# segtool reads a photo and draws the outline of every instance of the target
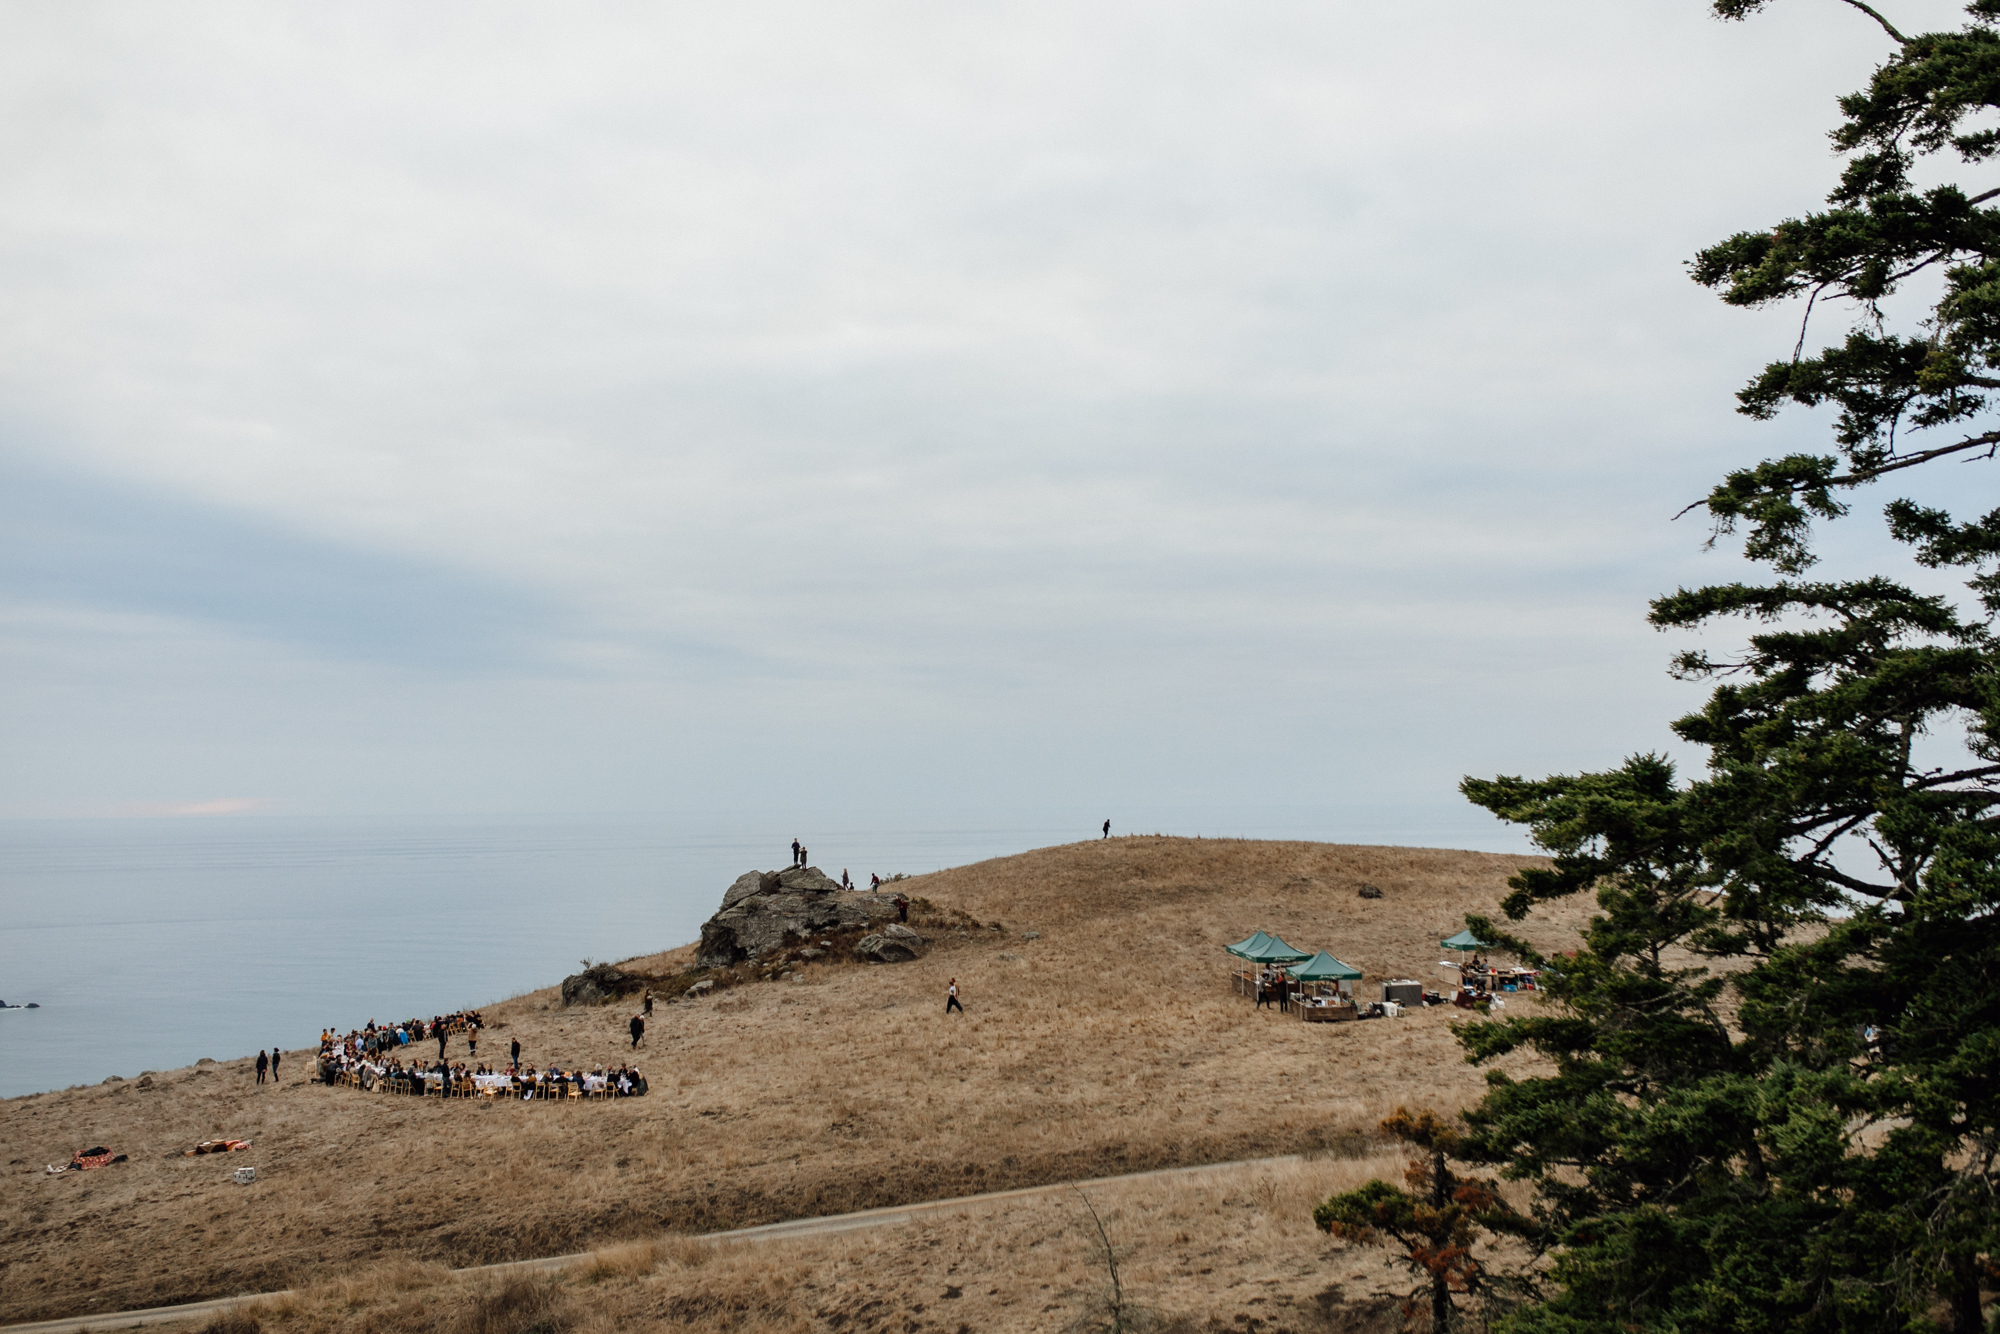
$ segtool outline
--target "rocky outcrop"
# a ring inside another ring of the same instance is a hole
[[[890,923],[878,934],[872,934],[857,942],[854,953],[866,962],[881,963],[895,963],[911,961],[919,956],[924,940],[918,933],[899,923]]]
[[[846,891],[816,868],[806,867],[774,872],[745,872],[725,892],[720,910],[703,925],[696,963],[704,968],[729,966],[827,932],[867,927],[897,914],[893,904],[885,895]]]
[[[645,979],[607,964],[597,964],[563,980],[560,990],[562,1004],[565,1008],[577,1005],[602,1004],[642,985]]]

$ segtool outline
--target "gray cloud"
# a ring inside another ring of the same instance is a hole
[[[825,798],[825,783],[772,771],[771,754],[798,745],[845,757],[854,801],[993,804],[1012,792],[1325,802],[1443,810],[1458,772],[1593,762],[1663,740],[1665,644],[1641,626],[1645,595],[1720,568],[1669,515],[1727,463],[1806,435],[1733,419],[1728,392],[1784,339],[1786,319],[1723,311],[1678,270],[1695,246],[1815,197],[1834,170],[1821,148],[1832,102],[1880,53],[1866,25],[1793,5],[1742,28],[1710,23],[1697,3],[1497,5],[818,6],[17,6],[1,17],[0,410],[13,432],[0,646],[23,764],[0,806],[268,795],[302,808],[491,809]]]

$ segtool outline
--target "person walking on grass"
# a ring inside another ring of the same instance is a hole
[[[521,1045],[519,1039],[515,1037],[510,1044],[510,1050],[511,1066],[518,1071],[520,1064]]]
[[[476,1049],[478,1037],[478,1029],[475,1027],[468,1031],[468,1036],[469,1058],[476,1059]]]
[[[645,1021],[641,1015],[635,1014],[630,1021],[629,1028],[632,1049],[636,1050],[642,1041],[645,1027]]]
[[[643,1009],[643,1014],[649,1017],[653,1013],[655,998],[654,994],[650,989],[644,994]]]
[[[1108,840],[1111,821],[1107,818],[1103,823],[1103,838]]]
[[[908,923],[908,901],[903,895],[898,894],[893,901],[899,915],[899,922]]]
[[[947,993],[947,1001],[945,1012],[947,1016],[955,1010],[962,1014],[964,1011],[959,999],[958,989],[955,977],[950,980]]]
[[[265,1083],[269,1064],[269,1060],[266,1052],[260,1049],[255,1065],[256,1077],[256,1083],[260,1085]]]
[[[279,1074],[279,1067],[282,1053],[275,1043],[270,1052],[270,1072],[271,1080],[274,1084],[278,1082]]]

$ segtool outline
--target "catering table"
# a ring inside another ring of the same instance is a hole
[[[1300,998],[1294,1002],[1293,1008],[1303,1022],[1346,1022],[1356,1020],[1357,1008],[1353,1002],[1337,1001],[1324,998]]]

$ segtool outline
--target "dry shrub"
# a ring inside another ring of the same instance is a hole
[[[655,1243],[653,1247],[657,1262],[683,1269],[693,1269],[707,1265],[726,1249],[732,1251],[736,1248],[694,1237],[674,1236]]]
[[[574,1324],[561,1282],[553,1276],[528,1274],[509,1277],[498,1290],[479,1295],[441,1326],[451,1334],[560,1334]]]
[[[654,1313],[666,1327],[696,1330],[727,1330],[739,1334],[805,1334],[816,1327],[810,1313],[801,1306],[796,1295],[799,1273],[775,1269],[767,1262],[747,1257],[741,1262],[710,1266],[698,1282],[676,1286]]]
[[[413,1292],[431,1288],[450,1280],[450,1271],[446,1266],[414,1260],[406,1256],[396,1256],[312,1286],[301,1295],[311,1305],[330,1305],[351,1310],[372,1305]]]
[[[200,1334],[261,1334],[262,1324],[256,1316],[239,1310],[232,1310],[220,1313],[201,1329]]]
[[[586,1281],[597,1283],[612,1279],[635,1279],[651,1273],[660,1263],[659,1247],[652,1243],[637,1243],[596,1252],[581,1275]]]

